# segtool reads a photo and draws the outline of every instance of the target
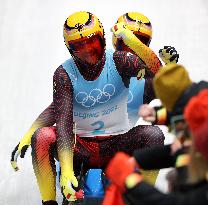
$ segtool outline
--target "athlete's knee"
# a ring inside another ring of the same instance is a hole
[[[163,133],[161,129],[157,126],[153,126],[147,125],[142,127],[142,143],[144,147],[147,147],[155,145],[164,144],[164,142],[165,138]]]
[[[40,128],[36,130],[32,137],[31,144],[32,149],[33,149],[38,145],[44,145],[44,147],[48,147],[49,146],[56,141],[56,134],[55,127],[42,127],[44,128]]]
[[[153,136],[153,144],[164,144],[165,137],[163,131],[157,126],[153,126],[153,127],[152,131],[154,135]]]

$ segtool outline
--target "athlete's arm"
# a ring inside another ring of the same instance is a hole
[[[162,65],[159,59],[155,53],[146,45],[141,42],[134,34],[132,31],[125,27],[126,26],[122,23],[117,23],[112,29],[113,32],[116,37],[123,40],[124,43],[142,60],[144,61],[144,62],[150,70],[154,73],[156,73]]]
[[[66,71],[61,65],[54,73],[53,84],[53,101],[55,106],[57,134],[57,149],[61,170],[61,176],[60,180],[62,191],[66,198],[72,201],[76,200],[75,197],[75,191],[72,187],[72,185],[77,188],[78,184],[76,177],[75,179],[73,168],[73,149],[75,141],[73,135],[73,87]]]
[[[74,143],[73,136],[73,89],[67,73],[66,72],[62,67],[60,67],[55,71],[53,79],[53,100],[55,108],[55,113],[57,132],[57,143],[58,155],[60,162],[61,168],[63,164],[64,165],[68,164],[71,170],[72,168],[69,162],[72,161],[73,153],[73,141]]]
[[[142,77],[149,78],[154,78],[152,77],[156,74],[155,73],[151,71],[139,57],[128,52],[122,51],[115,51],[113,55],[113,58],[117,69],[125,85],[128,87],[129,81],[131,77],[137,77],[139,81]]]

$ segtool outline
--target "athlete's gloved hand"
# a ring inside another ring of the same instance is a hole
[[[28,147],[30,146],[31,142],[31,134],[28,134],[24,135],[24,136],[20,142],[15,148],[12,153],[11,158],[11,164],[14,170],[17,171],[19,170],[19,168],[17,164],[17,159],[20,154],[21,159],[22,158],[24,158],[26,152]]]
[[[118,23],[116,23],[112,28],[111,30],[116,37],[116,38],[121,39],[123,39],[130,34],[131,34],[132,36],[133,32],[127,28],[126,27],[124,23],[122,22]]]
[[[137,164],[134,158],[129,156],[126,154],[122,152],[118,152],[112,160],[111,160],[106,169],[106,175],[110,180],[113,184],[114,184],[123,192],[125,189],[125,183],[126,177],[135,172],[135,170],[137,166]]]
[[[162,60],[165,64],[172,63],[177,63],[179,58],[179,55],[174,47],[168,46],[164,46],[164,48],[159,50],[159,55]]]
[[[73,171],[69,172],[71,171],[67,172],[66,171],[62,173],[60,179],[60,183],[62,192],[68,201],[76,201],[78,197],[77,193],[81,192],[79,191],[80,192],[76,192],[74,188],[77,187],[78,187],[78,182],[75,176]]]

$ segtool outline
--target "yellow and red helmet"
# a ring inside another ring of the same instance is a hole
[[[152,28],[150,20],[147,17],[140,13],[136,12],[128,12],[130,13],[126,13],[118,18],[117,23],[123,22],[127,28],[131,30],[137,37],[143,43],[148,46],[149,46],[152,36]],[[119,40],[113,34],[113,45],[115,49],[119,50],[121,50],[117,48],[119,47]]]
[[[94,35],[98,35],[100,38],[102,42],[103,47],[105,47],[104,30],[102,25],[98,18],[93,14],[89,12],[83,11],[79,11],[81,12],[76,12],[69,16],[66,20],[64,25],[63,34],[65,43],[68,49],[71,50],[70,45],[71,44],[75,43],[81,39],[83,40],[83,39],[92,37]]]

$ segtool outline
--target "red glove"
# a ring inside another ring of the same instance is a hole
[[[76,199],[83,199],[84,197],[84,192],[81,188],[78,192],[75,192],[75,195]],[[66,198],[69,199],[71,196],[69,193]]]
[[[118,152],[112,160],[111,160],[106,169],[106,176],[110,179],[111,183],[115,184],[122,192],[125,190],[125,180],[127,176],[134,172],[136,167],[136,163],[134,159],[133,161],[132,158],[128,155],[122,152]]]

